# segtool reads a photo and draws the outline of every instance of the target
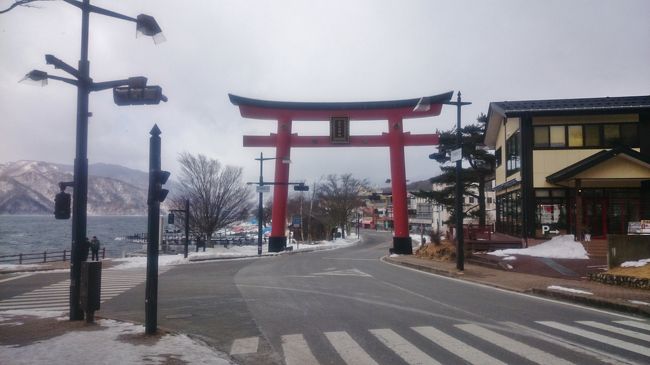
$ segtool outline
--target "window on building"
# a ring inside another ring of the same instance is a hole
[[[534,146],[537,147],[549,147],[549,130],[547,126],[536,126],[538,127],[534,127]]]
[[[603,127],[603,133],[604,145],[608,147],[612,147],[621,144],[620,128],[618,124],[604,124]]]
[[[566,146],[565,126],[550,126],[550,147],[562,147]]]
[[[584,138],[585,146],[592,147],[596,147],[601,145],[600,138],[600,125],[584,125],[584,132],[585,136]]]
[[[568,146],[571,147],[581,147],[584,145],[583,140],[583,129],[582,125],[571,125],[569,126],[568,127]]]
[[[469,197],[468,199],[470,204],[473,204],[474,202],[474,197]]]
[[[506,174],[509,175],[516,172],[520,170],[520,133],[521,132],[517,131],[506,140]]]
[[[622,145],[632,148],[639,148],[638,123],[629,123],[586,124],[579,125],[535,126],[533,130],[533,142],[534,148],[580,148],[587,147],[604,148]]]
[[[638,128],[637,123],[626,123],[620,125],[620,130],[621,140],[624,145],[630,147],[638,147],[640,143],[639,141]]]
[[[498,196],[497,195],[496,202],[497,223],[496,221],[497,231],[513,235],[520,235],[522,227],[521,202],[521,195],[520,191],[516,191]]]
[[[493,202],[493,201],[492,197],[488,197],[486,198],[487,200],[487,204],[492,204]]]
[[[502,148],[500,147],[496,149],[495,154],[495,161],[496,167],[497,167],[501,166],[502,162]]]

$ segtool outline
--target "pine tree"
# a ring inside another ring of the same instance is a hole
[[[484,226],[486,219],[485,185],[487,177],[492,174],[495,163],[495,156],[483,149],[476,147],[482,145],[487,124],[487,116],[481,113],[477,118],[477,123],[468,125],[461,128],[462,142],[462,156],[469,166],[462,169],[461,175],[463,183],[463,196],[475,197],[479,203],[470,207],[463,213],[478,218],[480,226]],[[438,153],[434,153],[430,157],[441,164],[441,174],[429,180],[435,184],[440,184],[444,188],[430,192],[420,191],[414,195],[444,206],[450,213],[450,221],[455,221],[454,201],[455,195],[455,163],[450,162],[450,153],[457,148],[456,139],[456,128],[440,133]]]

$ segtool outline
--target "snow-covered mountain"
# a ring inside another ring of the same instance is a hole
[[[0,165],[0,214],[53,214],[54,206],[54,197],[60,190],[58,186],[59,181],[73,181],[72,166],[62,165],[38,161],[17,161]],[[115,165],[97,164],[89,166],[88,193],[88,215],[147,215],[147,173]],[[68,187],[67,192],[72,193],[72,189]]]

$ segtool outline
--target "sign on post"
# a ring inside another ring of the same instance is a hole
[[[462,148],[457,148],[459,149],[452,150],[450,156],[451,163],[452,162],[456,162],[461,160],[462,158]]]
[[[330,139],[331,143],[347,144],[350,143],[349,128],[349,117],[331,117],[330,124]]]
[[[259,184],[256,188],[256,192],[259,193],[270,193],[270,187],[269,185],[265,185],[259,186]]]

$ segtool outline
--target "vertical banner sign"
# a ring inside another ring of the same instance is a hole
[[[349,117],[331,117],[330,124],[330,142],[338,144],[350,144],[349,133]]]

